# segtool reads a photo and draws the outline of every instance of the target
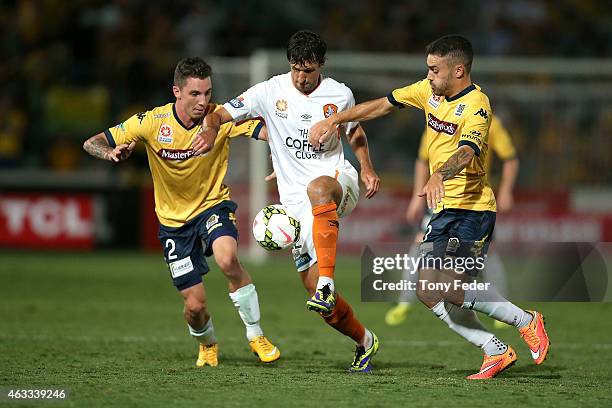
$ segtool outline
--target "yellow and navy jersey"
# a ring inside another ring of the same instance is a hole
[[[504,161],[516,158],[516,150],[508,132],[499,118],[495,115],[493,115],[489,131],[488,141],[491,149],[495,154],[499,158]],[[430,142],[427,138],[428,132],[426,128],[422,134],[419,148],[418,157],[424,161],[429,161],[428,152],[428,146]],[[488,153],[485,163],[485,172],[490,175],[492,155]]]
[[[191,144],[195,136],[202,128],[201,123],[197,123],[188,128],[179,120],[173,102],[146,112],[139,113],[117,125],[104,131],[110,145],[114,147],[120,144],[127,144],[133,141],[141,142],[145,144],[154,186],[155,207],[158,218],[162,225],[170,227],[179,227],[205,210],[229,198],[229,189],[223,182],[227,171],[230,139],[237,136],[245,136],[257,139],[259,132],[263,126],[263,122],[256,120],[249,120],[235,124],[231,122],[221,125],[213,149],[205,156],[195,156]],[[219,105],[209,104],[206,112],[217,109]]]
[[[429,81],[425,79],[408,86],[394,90],[388,96],[389,101],[396,106],[413,106],[424,111],[426,122],[426,141],[419,154],[428,157],[430,175],[443,165],[456,151],[461,145],[468,145],[474,149],[475,155],[470,163],[456,176],[444,182],[445,196],[434,212],[438,212],[445,208],[455,208],[482,211],[496,211],[495,197],[486,177],[485,165],[488,153],[488,136],[492,113],[488,98],[474,83],[451,98],[440,97],[433,94]]]

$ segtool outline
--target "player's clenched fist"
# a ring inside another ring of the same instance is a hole
[[[212,150],[218,132],[218,128],[208,127],[196,135],[192,143],[192,147],[196,156],[205,154]]]
[[[309,132],[309,143],[317,148],[326,141],[329,137],[335,133],[336,127],[330,117],[314,124],[311,128]]]

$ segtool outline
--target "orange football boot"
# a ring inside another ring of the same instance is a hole
[[[487,379],[493,378],[513,365],[517,359],[516,353],[511,346],[508,346],[506,352],[500,355],[490,356],[485,354],[483,363],[479,372],[469,376],[466,378],[472,380]]]
[[[532,356],[536,364],[542,364],[545,359],[546,359],[550,343],[549,339],[544,326],[544,319],[541,313],[534,311],[526,311],[534,316],[529,325],[519,330],[520,335],[527,344],[530,350]]]

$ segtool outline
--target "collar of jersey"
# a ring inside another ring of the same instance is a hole
[[[188,127],[185,126],[178,116],[175,108],[175,104],[173,102],[172,106],[172,110],[175,120],[186,130],[190,130],[197,126],[198,124],[198,122],[194,122],[192,126]],[[207,105],[205,112],[205,114],[208,113],[208,107]]]
[[[454,96],[452,97],[447,97],[444,99],[448,102],[451,102],[456,100],[462,97],[472,91],[476,89],[476,85],[472,84]]]

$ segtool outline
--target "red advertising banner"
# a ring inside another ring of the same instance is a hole
[[[93,196],[86,194],[4,193],[0,195],[0,247],[25,248],[51,248],[84,249],[94,247],[94,225]]]
[[[572,207],[572,193],[567,191],[518,190],[515,195],[515,207],[509,214],[498,214],[495,229],[495,241],[501,243],[543,242],[612,242],[612,211],[597,214],[577,211]],[[405,219],[405,212],[411,198],[410,189],[399,189],[395,191],[381,191],[371,200],[361,198],[356,208],[350,216],[340,220],[341,224],[338,249],[342,254],[360,254],[364,245],[379,243],[398,243],[405,242],[410,245],[419,226],[409,226]],[[143,215],[142,242],[145,249],[160,250],[157,234],[158,223],[155,216],[152,189],[143,190],[141,209]],[[247,245],[252,239],[251,228],[252,220],[249,214],[249,191],[246,185],[232,186],[232,199],[240,205],[237,213],[241,247]],[[269,203],[279,203],[277,194],[273,190],[269,194]]]

